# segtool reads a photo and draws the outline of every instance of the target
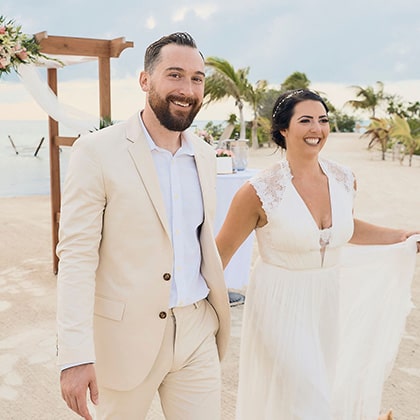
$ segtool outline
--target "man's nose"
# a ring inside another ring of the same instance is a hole
[[[187,79],[184,79],[182,83],[179,90],[180,92],[181,93],[187,96],[191,96],[194,94],[194,90],[192,81]]]

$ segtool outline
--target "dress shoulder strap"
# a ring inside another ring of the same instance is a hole
[[[338,182],[338,183],[343,185],[347,192],[353,192],[354,194],[355,177],[351,169],[345,166],[333,161],[325,159],[320,159],[319,161],[324,170]]]
[[[270,167],[259,172],[252,178],[249,181],[254,188],[261,201],[264,211],[268,213],[279,205],[282,199],[285,190],[288,183],[292,178],[289,166],[287,160],[282,160]]]

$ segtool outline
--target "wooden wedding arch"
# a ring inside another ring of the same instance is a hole
[[[45,32],[36,33],[35,37],[40,46],[40,51],[46,55],[52,55],[84,57],[93,57],[98,59],[99,95],[99,103],[100,119],[111,119],[111,95],[110,58],[118,58],[123,50],[134,46],[133,42],[127,41],[122,37],[111,40],[57,36],[50,36]],[[55,251],[58,241],[58,233],[60,216],[61,196],[60,173],[60,163],[59,152],[60,146],[71,146],[78,137],[64,137],[59,135],[59,122],[49,116],[48,120],[49,128],[50,185],[51,209],[53,269],[56,275],[58,271],[58,258]],[[47,75],[48,85],[54,93],[58,94],[57,68],[47,68]]]

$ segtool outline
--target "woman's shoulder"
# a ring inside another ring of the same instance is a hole
[[[250,179],[249,182],[254,188],[263,205],[264,210],[269,210],[279,204],[281,200],[288,183],[291,179],[291,175],[289,166],[287,160],[282,160],[268,167],[263,169]]]
[[[330,176],[334,178],[337,182],[341,183],[350,191],[352,191],[354,187],[355,177],[353,172],[350,167],[347,166],[330,159],[320,158],[319,161],[324,171]]]
[[[282,183],[286,182],[291,179],[291,174],[289,166],[287,160],[283,159],[279,161],[266,168],[261,170],[250,179],[251,184],[263,184]]]

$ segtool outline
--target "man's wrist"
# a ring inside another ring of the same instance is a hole
[[[61,371],[74,367],[82,365],[90,364],[94,364],[94,361],[90,361],[86,362],[82,362],[78,363],[70,364],[61,365],[60,368]]]

